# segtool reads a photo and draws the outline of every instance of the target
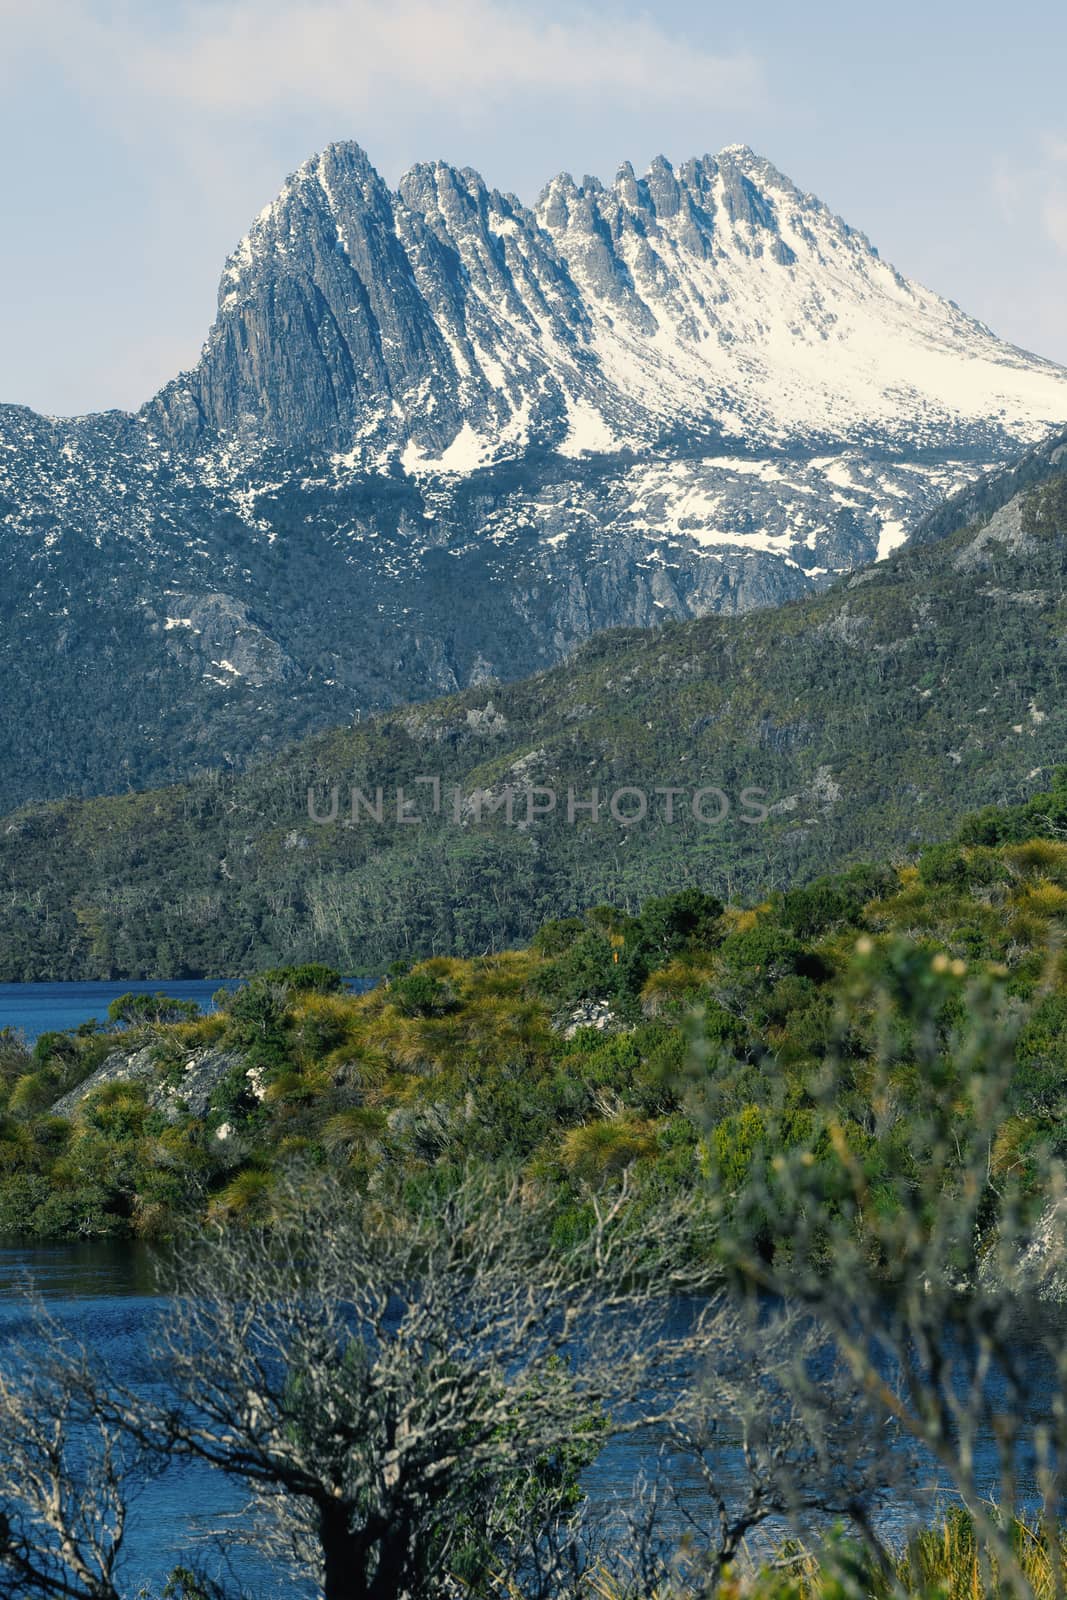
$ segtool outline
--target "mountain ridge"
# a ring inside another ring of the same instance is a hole
[[[394,196],[357,146],[333,146],[298,169],[230,257],[204,358],[135,414],[112,411],[69,421],[0,406],[0,662],[7,690],[0,711],[0,809],[47,796],[144,788],[215,767],[238,767],[315,728],[354,721],[384,707],[542,671],[600,629],[775,605],[893,551],[941,500],[1067,419],[1067,373],[996,342],[986,329],[885,265],[864,237],[747,150],[620,175],[612,186],[557,177],[532,209],[441,162],[413,168]]]
[[[414,165],[391,192],[358,144],[332,144],[296,170],[229,256],[220,286],[217,318],[199,363],[150,402],[173,435],[187,439],[206,422],[237,435],[250,428],[290,445],[306,421],[312,442],[343,445],[365,465],[400,459],[407,470],[470,469],[532,442],[580,452],[572,408],[579,407],[593,448],[649,447],[662,425],[708,426],[708,437],[785,438],[793,427],[810,436],[816,375],[807,370],[799,403],[769,409],[764,378],[744,353],[783,329],[759,323],[787,287],[782,277],[744,307],[735,260],[796,270],[801,290],[785,303],[796,354],[812,338],[840,343],[839,312],[819,302],[816,267],[830,283],[858,275],[863,293],[892,311],[897,300],[934,325],[924,343],[928,357],[946,331],[967,343],[968,359],[1051,379],[1025,423],[1031,429],[1051,419],[1041,408],[1063,380],[1062,369],[997,340],[988,328],[885,263],[867,238],[743,145],[674,167],[658,156],[642,179],[625,162],[611,187],[564,173],[549,181],[533,208],[486,185],[478,173],[439,162]],[[324,297],[330,313],[316,360],[291,376],[275,333],[274,370],[296,378],[306,412],[280,401],[256,365],[257,350],[274,331],[259,298],[265,259],[283,267],[266,275],[271,285],[284,275],[297,237],[314,262],[286,316],[306,315],[313,292]],[[516,320],[536,377],[551,382],[550,405],[499,355],[513,353]],[[840,360],[833,374],[838,403],[821,417],[840,438],[844,406],[850,423],[871,421],[842,388]],[[462,431],[494,415],[502,435],[478,448]],[[421,391],[427,363],[449,387],[448,405]],[[254,338],[239,352],[232,319],[247,331],[250,307],[257,315]],[[945,417],[912,427],[909,442],[932,437]],[[315,379],[328,381],[330,399],[351,408],[331,417]],[[902,420],[879,402],[871,414],[881,427]],[[789,350],[777,350],[774,375],[791,371]],[[650,347],[666,324],[672,341],[665,354]],[[723,361],[718,345],[738,345],[741,362]],[[863,374],[859,398],[872,401],[870,374]],[[842,250],[848,258],[842,275],[830,257]],[[756,328],[729,314],[740,305]],[[382,438],[397,445],[393,458],[381,449]],[[356,306],[339,291],[355,285]],[[659,388],[650,407],[649,372]],[[620,368],[632,392],[621,394]],[[481,314],[492,296],[492,322]],[[756,378],[747,403],[743,384]]]

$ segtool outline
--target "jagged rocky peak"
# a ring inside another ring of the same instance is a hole
[[[651,208],[657,218],[663,220],[672,218],[679,212],[682,202],[682,190],[678,179],[666,158],[661,155],[652,160],[645,182]]]
[[[274,202],[263,210],[226,265],[220,293],[219,313],[197,368],[161,394],[158,409],[186,444],[190,417],[196,432],[248,436],[260,442],[286,448],[350,440],[354,431],[416,390],[427,375],[448,364],[448,352],[395,227],[394,198],[358,144],[332,145],[293,173]]]
[[[531,208],[488,186],[477,172],[439,162],[418,164],[392,193],[358,144],[333,144],[293,173],[226,263],[215,322],[197,368],[171,384],[143,414],[150,425],[181,447],[203,452],[239,439],[247,450],[274,448],[305,455],[334,451],[356,470],[465,471],[547,446],[570,454],[646,448],[684,431],[763,444],[829,438],[943,447],[965,436],[968,449],[995,434],[1030,441],[1066,414],[1063,370],[1012,350],[953,306],[884,265],[866,239],[743,144],[675,165],[659,154],[641,176],[625,162],[610,185],[561,172]]]
[[[400,180],[398,191],[401,200],[431,223],[436,219],[442,219],[447,229],[464,226],[471,220],[485,218],[489,204],[489,192],[481,176],[470,168],[459,169],[439,160],[433,163],[420,163],[411,168]]]
[[[395,209],[400,232],[415,218],[427,227],[446,251],[456,252],[466,270],[487,271],[496,289],[508,294],[513,287],[506,273],[500,274],[507,258],[507,239],[536,230],[534,219],[515,196],[489,189],[480,175],[470,168],[457,168],[441,162],[413,166],[400,180]],[[411,245],[418,250],[418,230],[411,237]],[[418,276],[419,261],[412,261]]]
[[[676,169],[663,154],[655,157],[641,178],[629,161],[622,163],[610,188],[587,176],[579,188],[568,173],[561,174],[545,189],[536,206],[539,221],[552,232],[572,222],[584,223],[592,212],[605,219],[638,218],[647,226],[664,226],[679,218],[709,235],[714,231],[716,211],[722,211],[730,222],[777,232],[776,197],[801,200],[797,190],[772,165],[755,156],[746,146],[732,146],[715,157],[708,155],[688,160]]]
[[[300,256],[322,237],[332,243],[344,242],[345,229],[363,212],[389,215],[392,202],[386,185],[372,165],[363,148],[353,142],[331,144],[291,174],[276,197],[260,213],[225,264],[219,290],[220,312],[241,301],[250,276],[269,264],[280,268],[283,258],[295,249]]]

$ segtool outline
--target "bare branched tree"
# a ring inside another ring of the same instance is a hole
[[[157,1338],[154,1360],[171,1399],[163,1408],[146,1408],[143,1397],[111,1395],[109,1416],[146,1446],[201,1460],[250,1486],[299,1562],[319,1573],[326,1598],[440,1594],[448,1581],[519,1572],[539,1560],[531,1532],[562,1529],[574,1512],[576,1474],[609,1435],[655,1425],[697,1404],[700,1364],[717,1310],[709,1301],[680,1328],[673,1314],[677,1294],[710,1285],[710,1241],[696,1207],[674,1207],[634,1227],[628,1222],[625,1191],[599,1212],[589,1238],[568,1249],[551,1249],[548,1214],[512,1189],[470,1178],[439,1202],[402,1219],[342,1200],[296,1192],[270,1227],[225,1233],[181,1250],[170,1266],[174,1306]]]
[[[0,1459],[0,1488],[32,1496],[5,1552],[12,1596],[118,1600],[113,1572],[125,1525],[128,1462],[184,1459],[207,1463],[251,1492],[243,1537],[274,1564],[279,1595],[315,1583],[326,1600],[422,1600],[505,1591],[534,1600],[559,1600],[610,1579],[620,1596],[712,1592],[750,1533],[779,1518],[784,1530],[845,1517],[864,1534],[891,1479],[878,1418],[810,1318],[771,1305],[731,1305],[716,1289],[713,1214],[695,1199],[636,1212],[625,1184],[609,1203],[592,1201],[596,1221],[584,1240],[553,1248],[551,1210],[515,1185],[471,1176],[444,1196],[398,1212],[327,1193],[311,1181],[289,1195],[270,1225],[216,1231],[185,1242],[166,1263],[169,1304],[150,1339],[150,1385],[133,1392],[42,1323],[36,1337],[38,1373],[0,1388],[0,1443],[17,1438],[32,1413],[34,1450],[54,1440],[63,1486],[51,1500],[16,1448]],[[579,1477],[609,1441],[636,1435],[634,1455],[662,1453],[663,1479],[623,1523],[590,1517]],[[93,1453],[76,1444],[70,1419],[96,1441]],[[48,1587],[54,1560],[72,1577]]]
[[[116,1585],[116,1569],[125,1536],[128,1505],[150,1464],[119,1422],[109,1418],[92,1403],[97,1381],[86,1355],[37,1304],[32,1321],[33,1335],[5,1347],[0,1375],[0,1596],[16,1600],[56,1596],[74,1600],[122,1600]]]

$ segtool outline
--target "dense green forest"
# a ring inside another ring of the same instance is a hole
[[[767,612],[602,635],[555,671],[511,685],[491,685],[310,739],[240,775],[217,776],[145,794],[26,807],[0,822],[0,980],[247,974],[281,962],[320,960],[350,972],[382,973],[391,960],[499,951],[531,938],[541,923],[605,901],[630,914],[647,898],[691,885],[730,901],[773,893],[824,870],[937,839],[972,807],[1018,801],[1040,789],[1063,752],[1067,730],[1067,478],[1061,471],[962,531],[901,552],[823,594]],[[551,789],[556,808],[526,821],[528,786]],[[381,803],[381,823],[349,799],[353,784]],[[742,796],[761,790],[768,819],[754,824]],[[339,819],[330,825],[309,820],[309,789],[318,815],[328,815],[335,785]],[[397,822],[396,789],[414,803],[415,825]],[[602,811],[567,810],[568,791],[587,804],[597,788]],[[610,797],[624,788],[617,812],[648,812],[637,822],[611,815]],[[665,788],[676,788],[673,822],[667,823]],[[712,795],[693,807],[699,789],[720,790],[730,809]],[[433,787],[419,778],[440,780],[440,810],[432,814]]]
[[[1063,1111],[1067,1103],[1067,967],[1058,945],[1067,915],[1067,770],[1050,790],[1015,808],[991,808],[969,817],[951,841],[926,848],[914,864],[852,867],[741,908],[693,887],[647,901],[636,916],[606,905],[543,926],[527,949],[398,965],[376,989],[356,997],[324,966],[263,972],[205,1017],[191,1018],[172,1002],[129,999],[72,1035],[44,1034],[31,1052],[12,1034],[0,1036],[4,1112],[0,1124],[0,1232],[86,1236],[118,1232],[159,1235],[190,1210],[227,1218],[269,1215],[276,1186],[295,1171],[327,1171],[359,1192],[412,1192],[447,1183],[471,1163],[511,1166],[555,1207],[560,1238],[586,1227],[595,1195],[627,1173],[634,1203],[657,1202],[715,1171],[729,1192],[740,1191],[758,1152],[810,1137],[817,1080],[832,1060],[840,1073],[839,1113],[872,1170],[898,1176],[911,1160],[907,1116],[921,1062],[951,1078],[954,1043],[968,1016],[986,1006],[1015,1028],[1010,1099],[992,1158],[1017,1172],[1040,1146],[1065,1156]],[[871,1120],[870,1082],[890,1027],[895,1041],[889,1071],[901,1114],[879,1130]]]

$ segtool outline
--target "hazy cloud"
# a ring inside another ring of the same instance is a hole
[[[1044,190],[1041,207],[1041,218],[1047,236],[1063,254],[1067,256],[1067,138],[1059,135],[1047,135],[1043,142],[1046,159],[1043,182]]]
[[[1047,132],[1042,137],[1031,162],[1011,164],[1003,162],[994,170],[992,186],[1002,217],[1014,226],[1033,227],[1035,223],[1058,251],[1067,256],[1067,137],[1058,132]]]
[[[609,22],[576,11],[563,20],[530,13],[500,0],[360,0],[225,0],[173,7],[168,24],[130,6],[93,4],[91,0],[44,0],[30,11],[11,0],[0,0],[11,64],[14,43],[25,51],[52,53],[79,79],[90,79],[94,87],[122,85],[139,99],[158,100],[227,117],[287,109],[306,101],[341,115],[391,102],[397,91],[430,98],[466,117],[519,95],[580,96],[670,104],[685,101],[735,107],[752,104],[764,96],[761,64],[748,53],[714,55],[670,34],[649,16]]]

